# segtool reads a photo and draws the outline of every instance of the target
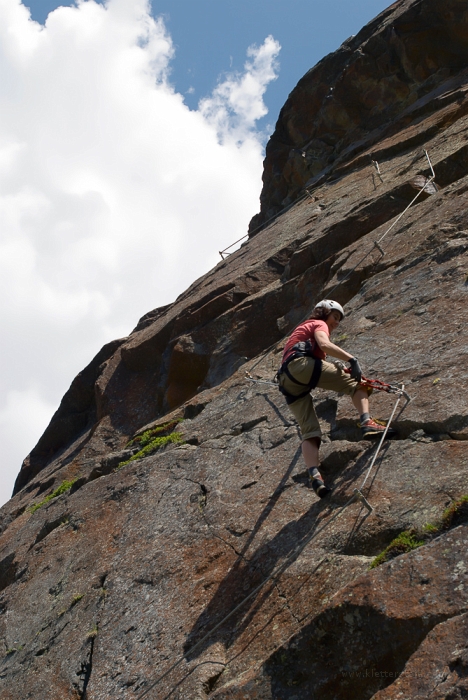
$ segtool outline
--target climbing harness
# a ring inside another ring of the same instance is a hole
[[[286,358],[282,363],[276,375],[279,391],[285,396],[287,404],[290,405],[296,401],[306,396],[311,390],[315,389],[320,378],[322,367],[321,359],[314,356],[315,344],[309,340],[297,342],[290,350]],[[314,365],[310,380],[306,383],[298,381],[289,371],[288,366],[293,360],[302,357],[309,357],[315,360]],[[305,387],[307,389],[298,395],[294,395],[290,393],[279,384],[279,378],[281,374],[285,374],[295,384]]]
[[[277,376],[283,373],[294,383],[307,388],[307,389],[298,395],[294,395],[290,393],[282,386],[278,384],[278,389],[285,397],[287,405],[290,405],[309,394],[316,387],[321,375],[322,367],[322,363],[320,359],[314,358],[315,361],[310,381],[307,383],[300,382],[291,374],[288,368],[289,362],[302,355],[299,355],[291,357],[287,362],[283,363],[278,372]]]
[[[317,530],[310,533],[286,558],[278,567],[257,586],[235,607],[184,654],[176,661],[143,692],[137,696],[137,700],[141,700],[154,688],[160,683],[176,668],[186,659],[190,657],[194,652],[231,618],[250,600],[256,596],[268,582],[276,582],[279,578],[300,555],[308,545],[330,526],[350,505],[358,500],[371,516],[374,509],[362,492],[378,456],[402,396],[406,395],[404,384],[399,389],[399,394],[391,415],[363,481],[360,487],[354,489],[353,494],[346,503]]]

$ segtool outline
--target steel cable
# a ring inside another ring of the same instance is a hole
[[[285,559],[283,563],[247,595],[244,599],[207,633],[188,651],[175,662],[145,690],[136,699],[141,700],[176,668],[205,642],[233,616],[269,582],[277,580],[280,576],[304,550],[310,542],[325,530],[350,505],[358,499],[362,500],[369,509],[369,505],[361,493],[371,473],[404,392],[404,385],[402,385],[401,390],[366,474],[359,490],[355,489],[353,496],[321,527],[312,533]],[[376,247],[380,249],[380,243],[401,219],[426,188],[436,177],[427,151],[424,151],[432,171],[432,175],[406,208],[378,240],[374,242],[374,246],[366,254],[329,293],[330,296],[362,263]],[[266,355],[260,358],[253,366],[250,371],[252,372],[258,364],[266,359],[273,349],[280,341],[276,341],[268,350]],[[259,381],[265,384],[275,384],[264,380]]]
[[[388,234],[414,204],[420,196],[432,182],[435,178],[435,174],[428,152],[425,150],[424,152],[430,166],[432,174],[425,184],[408,205],[398,216],[391,225],[377,241],[375,241],[372,247],[340,281],[326,294],[331,297],[335,290],[343,284],[367,258],[373,251],[377,247],[381,252],[380,244]],[[265,361],[274,348],[279,344],[283,342],[287,335],[279,341],[275,341],[267,350],[266,355],[262,356],[250,369],[251,373],[261,362]],[[304,319],[304,321],[308,318],[308,314]]]

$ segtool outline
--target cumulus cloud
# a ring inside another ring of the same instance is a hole
[[[217,86],[212,95],[202,100],[199,105],[201,114],[205,117],[206,121],[215,128],[221,141],[225,143],[233,141],[241,143],[248,137],[255,126],[255,122],[267,114],[267,110],[262,98],[269,82],[276,78],[277,63],[276,59],[280,48],[278,42],[270,35],[265,40],[262,46],[250,46],[247,52],[249,59],[244,66],[245,70],[244,74],[233,73]]]
[[[2,345],[0,432],[3,459],[1,502],[7,500],[22,460],[41,434],[72,379],[106,341],[129,333],[139,317],[151,309],[170,302],[191,283],[219,261],[218,251],[245,234],[250,217],[258,210],[264,135],[257,131],[255,122],[267,112],[262,98],[269,82],[276,77],[279,44],[269,36],[261,46],[249,48],[244,73],[224,76],[210,97],[203,99],[197,111],[190,110],[170,83],[170,64],[174,49],[162,19],[152,18],[147,0],[109,0],[105,6],[89,0],[50,13],[44,27],[31,20],[28,9],[16,0],[1,0],[0,9],[0,274]]]

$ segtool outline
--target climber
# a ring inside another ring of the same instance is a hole
[[[310,391],[316,387],[350,395],[353,403],[359,413],[361,433],[363,437],[382,435],[386,427],[370,418],[368,397],[372,390],[360,385],[362,374],[358,360],[353,356],[330,341],[329,336],[337,327],[344,316],[344,311],[340,304],[332,300],[322,300],[315,307],[310,319],[297,326],[289,338],[284,349],[281,366],[278,372],[279,389],[285,396],[290,409],[298,422],[302,436],[302,452],[312,487],[320,498],[327,496],[331,490],[325,486],[318,468],[319,464],[319,449],[321,441],[321,430],[314,408]],[[324,361],[327,354],[349,363],[351,371],[349,375],[334,364]],[[395,431],[389,428],[386,437],[394,435]]]

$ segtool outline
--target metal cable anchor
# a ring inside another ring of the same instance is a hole
[[[413,401],[415,397],[411,397],[405,389],[405,385],[401,384],[398,388],[398,390],[394,393],[398,394],[406,399],[406,405],[407,405],[412,401]]]
[[[385,251],[384,250],[381,246],[378,241],[374,241],[375,248],[376,246],[383,257],[385,255]]]
[[[356,498],[356,500],[359,500],[365,507],[369,512],[370,515],[372,513],[374,509],[364,496],[360,490],[356,488],[355,490],[354,488],[354,494]]]

